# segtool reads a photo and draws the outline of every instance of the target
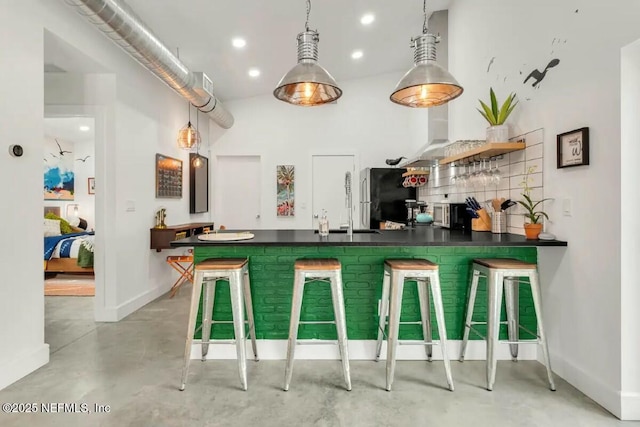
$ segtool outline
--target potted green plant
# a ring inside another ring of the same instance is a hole
[[[528,184],[533,180],[529,175],[535,171],[535,166],[528,168],[524,178],[520,185],[524,188],[522,194],[524,200],[516,201],[526,210],[525,217],[529,222],[524,224],[525,234],[527,239],[537,239],[542,229],[543,224],[539,222],[542,217],[549,219],[547,213],[541,210],[537,210],[540,204],[549,199],[548,197],[539,201],[534,201],[531,197],[531,189]]]
[[[486,119],[490,126],[487,129],[486,139],[488,143],[495,142],[507,142],[509,137],[509,127],[505,123],[505,122],[519,102],[515,100],[515,93],[511,93],[505,100],[499,108],[498,103],[494,90],[490,87],[490,102],[491,106],[488,105],[481,100],[479,100],[482,110],[478,109],[481,115]]]

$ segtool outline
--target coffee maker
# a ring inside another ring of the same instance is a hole
[[[410,199],[405,200],[405,204],[407,211],[407,226],[411,227],[415,227],[417,223],[418,215],[422,213],[422,214],[427,213],[427,203],[423,201],[418,201]]]
[[[414,199],[406,199],[405,204],[407,211],[407,226],[411,227],[415,227],[417,213],[419,213],[418,202]]]

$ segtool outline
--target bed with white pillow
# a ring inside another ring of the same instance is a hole
[[[60,220],[44,219],[44,269],[46,273],[82,273],[93,274],[92,256],[95,236],[93,232],[76,232],[68,234],[61,234],[60,229]],[[81,262],[82,266],[78,265],[79,255],[82,251]],[[90,262],[87,262],[87,254],[91,252]]]

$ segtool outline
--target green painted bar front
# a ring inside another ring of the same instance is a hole
[[[458,247],[444,246],[394,247],[380,246],[195,246],[194,259],[196,263],[208,258],[219,257],[248,257],[257,339],[287,339],[290,315],[295,260],[301,258],[337,258],[342,265],[348,338],[352,340],[373,340],[377,338],[378,304],[381,298],[384,258],[423,258],[439,264],[442,293],[448,339],[461,339],[472,263],[473,258],[515,258],[529,262],[537,262],[537,248],[531,247],[462,246]],[[317,321],[334,319],[330,289],[327,283],[313,282],[305,286],[301,319]],[[231,307],[228,283],[219,280],[216,288],[214,314],[214,320],[231,320]],[[532,331],[536,331],[536,319],[529,286],[520,286],[520,324]],[[401,321],[416,321],[420,319],[419,308],[415,283],[407,283],[404,291]],[[336,339],[335,325],[331,324],[300,325],[298,338],[303,339]],[[486,288],[481,279],[473,317],[486,320]],[[211,338],[216,339],[234,338],[232,324],[213,324]],[[420,325],[401,325],[400,339],[423,339]],[[433,320],[433,337],[438,340],[437,328]],[[501,338],[506,339],[506,326],[501,327]],[[202,313],[200,308],[196,327],[200,327]],[[480,338],[471,333],[471,340]],[[479,325],[478,330],[484,333],[484,328]],[[436,319],[431,305],[432,319]],[[198,330],[196,339],[202,338]]]

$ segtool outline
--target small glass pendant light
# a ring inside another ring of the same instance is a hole
[[[423,5],[424,20],[423,29],[423,34],[411,39],[411,45],[414,49],[414,66],[402,78],[391,95],[390,100],[397,104],[410,107],[425,108],[442,105],[460,96],[463,92],[463,88],[450,73],[436,62],[436,44],[439,40],[437,36],[428,32],[427,23],[426,0],[424,0]]]
[[[197,128],[193,127],[190,121],[190,109],[191,105],[189,102],[189,119],[188,124],[181,129],[178,134],[177,141],[179,148],[187,150],[191,150],[195,146],[199,145],[201,139],[200,134]]]
[[[195,144],[196,150],[196,154],[192,162],[194,168],[199,168],[203,166],[204,162],[202,156],[200,156],[199,152],[199,148],[201,140],[199,139],[197,144]],[[197,110],[196,116],[197,128],[199,128],[199,110]]]
[[[307,15],[304,32],[299,33],[297,37],[297,51],[298,63],[281,79],[273,93],[277,99],[297,106],[317,106],[335,101],[342,96],[342,92],[335,80],[323,67],[318,64],[318,48],[319,36],[318,32],[309,29],[309,16],[311,8],[310,0],[307,0]]]

